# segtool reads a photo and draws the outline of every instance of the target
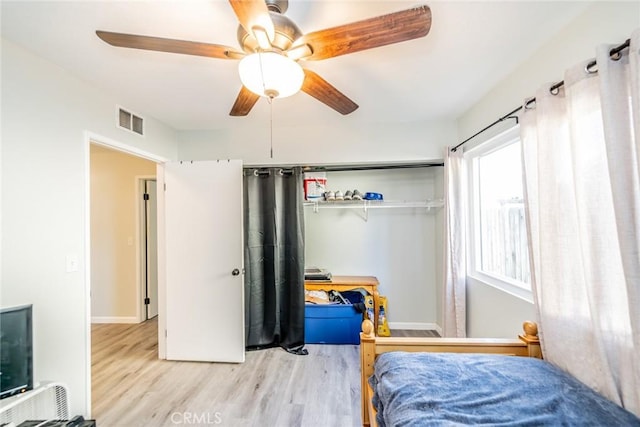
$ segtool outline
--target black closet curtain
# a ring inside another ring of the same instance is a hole
[[[244,221],[245,255],[245,326],[247,350],[280,346],[292,353],[307,354],[304,348],[304,235],[303,174],[301,169],[262,168],[244,170]]]

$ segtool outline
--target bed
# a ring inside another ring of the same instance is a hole
[[[609,425],[640,426],[640,419],[597,393],[549,363],[543,361],[535,323],[527,322],[523,325],[524,333],[516,339],[472,339],[375,337],[372,322],[365,320],[362,327],[360,351],[361,357],[362,415],[363,425],[377,426],[474,425]]]

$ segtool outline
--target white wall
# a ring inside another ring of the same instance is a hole
[[[146,122],[147,135],[143,138],[115,128],[115,100],[78,80],[65,71],[29,53],[11,42],[2,39],[1,51],[2,153],[2,270],[1,293],[3,306],[32,303],[34,307],[35,380],[56,380],[68,384],[72,413],[88,415],[90,382],[89,351],[89,294],[87,249],[88,209],[88,144],[83,133],[87,130],[159,156],[174,159],[177,152],[173,130],[150,118]],[[66,256],[78,257],[78,271],[66,272]]]
[[[547,82],[556,82],[562,80],[564,70],[584,60],[595,57],[595,47],[606,42],[616,46],[628,38],[634,29],[640,27],[640,2],[596,2],[561,32],[553,37],[533,55],[460,118],[458,122],[459,133],[463,139],[473,134],[490,123],[522,104],[524,99],[535,95],[536,89]],[[468,288],[467,299],[468,309],[467,326],[469,336],[475,337],[486,336],[511,338],[521,331],[521,325],[524,320],[536,319],[533,305],[482,283],[471,283]],[[505,129],[505,125],[501,125],[477,138],[477,143]]]
[[[139,236],[140,206],[141,202],[138,196],[138,177],[155,177],[156,163],[120,152],[91,145],[90,175],[91,221],[91,314],[93,322],[110,323],[136,323],[139,319],[140,280]]]
[[[247,119],[247,126],[235,132],[221,131],[185,131],[179,133],[180,145],[179,154],[180,160],[211,160],[229,158],[242,159],[245,164],[259,165],[274,164],[319,164],[383,162],[442,159],[442,147],[456,142],[457,138],[456,128],[453,121],[432,122],[386,123],[369,124],[354,122],[347,115],[342,125],[283,128],[274,126],[273,136],[274,158],[269,158],[269,127],[256,126]]]
[[[436,296],[438,263],[441,251],[436,238],[436,229],[441,226],[436,221],[436,213],[442,209],[399,208],[369,209],[367,213],[360,209],[320,209],[315,214],[312,206],[305,206],[305,265],[326,268],[335,275],[353,275],[376,276],[380,282],[379,293],[388,297],[388,320],[393,329],[433,329],[437,327],[437,304]],[[442,167],[425,168],[338,172],[327,172],[327,189],[343,191],[357,189],[363,193],[373,191],[382,193],[386,201],[423,201],[434,198],[442,192],[435,189],[435,184],[442,173]]]

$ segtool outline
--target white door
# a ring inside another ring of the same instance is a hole
[[[157,271],[158,267],[157,260],[157,187],[156,180],[145,180],[145,254],[146,258],[145,267],[145,294],[146,320],[150,319],[158,315],[158,278]]]
[[[170,360],[244,362],[243,238],[242,231],[243,220],[242,207],[242,163],[238,160],[223,161],[173,162],[164,164],[165,200],[166,306],[166,358]]]

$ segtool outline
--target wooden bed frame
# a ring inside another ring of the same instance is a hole
[[[538,337],[538,328],[534,322],[523,322],[524,334],[519,335],[518,339],[484,339],[462,338],[419,338],[397,337],[375,337],[374,328],[371,320],[364,320],[362,326],[360,350],[361,364],[361,376],[362,422],[364,426],[377,426],[375,409],[371,401],[373,392],[368,382],[368,378],[373,375],[375,358],[380,354],[393,351],[418,352],[484,353],[543,358]]]

